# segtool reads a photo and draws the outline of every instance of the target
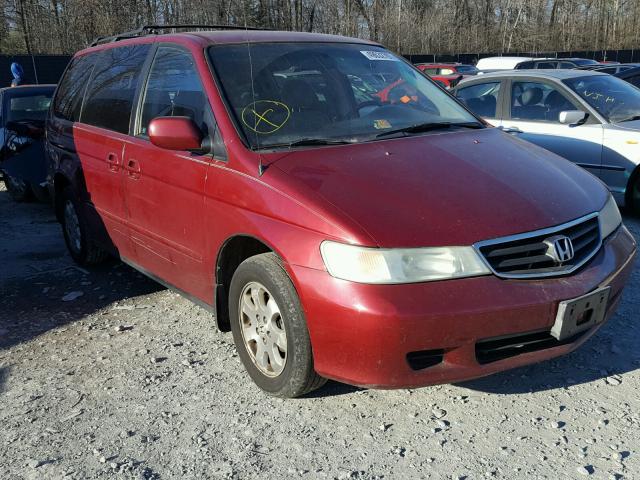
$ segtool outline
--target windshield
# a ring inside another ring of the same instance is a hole
[[[261,43],[212,46],[208,51],[221,86],[239,129],[243,131],[252,149],[300,144],[310,139],[315,140],[354,142],[374,140],[379,134],[426,123],[466,124],[479,122],[446,93],[401,59],[381,47],[359,44],[323,43]]]
[[[574,91],[609,122],[614,123],[632,119],[640,114],[640,89],[618,78],[607,75],[595,75],[563,80],[565,84]]]
[[[457,66],[456,67],[457,71],[464,74],[474,74],[478,72],[478,70],[475,66],[469,65],[459,65]]]
[[[595,65],[600,65],[600,62],[590,59],[570,59],[570,61],[576,65],[580,66]]]

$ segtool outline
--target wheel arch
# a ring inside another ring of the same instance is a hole
[[[233,275],[240,264],[246,259],[259,254],[272,252],[282,259],[282,257],[276,249],[263,239],[257,237],[250,234],[237,234],[225,240],[219,250],[216,259],[214,274],[215,284],[214,289],[215,320],[219,329],[225,332],[230,330],[229,306],[228,301],[229,289]]]
[[[56,218],[60,223],[62,220],[62,196],[65,189],[71,182],[66,175],[59,171],[54,174],[53,179],[53,204]]]
[[[632,195],[633,187],[636,182],[640,182],[640,164],[637,164],[630,176],[626,186],[625,193],[625,207],[630,210],[634,209],[633,208]],[[635,213],[640,213],[639,211]]]

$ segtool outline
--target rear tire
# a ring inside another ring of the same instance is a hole
[[[12,199],[17,202],[27,202],[33,199],[33,194],[31,190],[30,186],[27,182],[11,176],[4,172],[4,182],[8,192]]]
[[[229,294],[229,307],[232,333],[238,354],[251,378],[261,389],[274,396],[286,398],[299,397],[326,384],[326,380],[314,371],[312,349],[305,318],[297,293],[279,258],[273,253],[266,253],[251,257],[240,264],[233,276]]]
[[[68,186],[64,191],[62,197],[62,216],[61,214],[63,232],[66,245],[71,256],[76,263],[82,266],[88,266],[100,263],[108,257],[108,253],[96,245],[92,237],[78,200],[72,189]]]

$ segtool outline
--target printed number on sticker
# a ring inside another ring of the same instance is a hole
[[[395,61],[400,61],[395,56],[388,52],[380,51],[360,51],[367,59],[372,60]]]

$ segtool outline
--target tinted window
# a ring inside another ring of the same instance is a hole
[[[558,68],[565,69],[571,69],[575,68],[576,65],[570,62],[560,62],[560,67]]]
[[[432,75],[436,75],[438,72],[438,68],[423,68],[422,71],[426,74],[431,76]]]
[[[536,68],[539,69],[555,69],[557,65],[557,63],[555,62],[538,62]]]
[[[81,116],[81,122],[116,131],[122,133],[128,133],[134,97],[141,69],[150,47],[149,45],[137,45],[137,46],[114,48],[106,50],[100,54],[96,61],[93,77],[87,90]]]
[[[511,107],[511,119],[557,122],[561,111],[576,110],[573,104],[559,91],[549,84],[537,82],[515,82],[512,84]]]
[[[38,95],[23,96],[11,98],[9,104],[9,109],[7,117],[7,121],[34,120],[44,120],[48,111],[51,101],[51,94],[36,94]]]
[[[146,88],[139,133],[145,135],[150,121],[154,118],[161,116],[189,116],[204,131],[204,113],[207,106],[207,100],[191,54],[183,50],[171,47],[159,47],[151,69]]]
[[[83,98],[83,94],[92,71],[94,55],[86,55],[81,57],[77,57],[72,60],[65,74],[58,87],[55,97],[53,111],[55,116],[71,121],[78,121]]]
[[[460,65],[456,66],[457,73],[470,74],[475,74],[479,71],[478,70],[475,66],[469,65]]]
[[[484,83],[477,84],[464,88],[459,89],[455,94],[469,109],[479,116],[487,118],[497,118],[497,103],[501,82]]]
[[[517,64],[515,68],[516,69],[531,69],[535,68],[535,63],[532,61],[525,61],[527,62],[522,62]]]
[[[640,75],[636,75],[627,79],[627,83],[628,82],[637,87],[640,87]]]

